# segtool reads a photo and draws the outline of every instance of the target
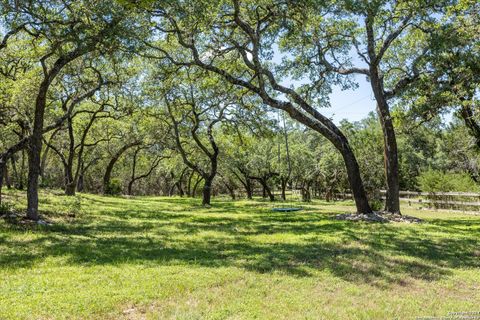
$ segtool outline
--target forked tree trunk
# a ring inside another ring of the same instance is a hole
[[[141,143],[138,141],[124,145],[121,149],[120,148],[111,159],[106,168],[103,180],[103,190],[104,194],[108,193],[110,184],[111,176],[114,167],[116,163],[124,152],[131,148],[131,147],[139,145]]]
[[[262,186],[263,191],[265,199],[268,195],[269,200],[273,202],[275,199],[274,195],[271,191],[270,187],[268,186],[268,182],[266,179],[263,178],[257,179],[260,183]]]

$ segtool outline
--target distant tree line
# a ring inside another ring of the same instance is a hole
[[[227,194],[234,199],[241,194],[251,199],[257,189],[267,199],[286,198],[290,189],[301,190],[302,200],[307,201],[316,196],[332,199],[335,193],[349,190],[353,195],[358,212],[367,213],[380,209],[400,214],[399,189],[419,190],[431,175],[463,174],[463,185],[477,186],[479,180],[478,165],[480,142],[479,104],[480,46],[480,4],[474,0],[412,1],[278,1],[274,0],[176,1],[1,1],[0,5],[0,202],[2,187],[26,189],[28,201],[27,218],[38,220],[38,188],[64,188],[66,196],[81,192],[138,195],[142,194],[200,196],[204,205],[210,205],[212,195]],[[376,113],[359,122],[336,124],[322,113],[322,107],[329,107],[328,96],[334,86],[355,90],[357,76],[367,77],[377,108]],[[387,189],[386,199],[380,208],[380,189]],[[453,118],[450,124],[441,123],[445,117]]]

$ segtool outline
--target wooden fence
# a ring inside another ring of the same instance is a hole
[[[472,212],[480,212],[480,193],[466,192],[426,192],[404,191],[400,191],[400,200],[408,203],[409,206],[418,206],[419,208],[440,209],[465,211]],[[381,190],[382,195],[382,199],[385,199],[386,190]]]

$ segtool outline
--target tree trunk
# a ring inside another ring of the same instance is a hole
[[[273,202],[275,199],[274,195],[269,187],[266,179],[262,178],[263,179],[259,179],[259,181],[262,186],[263,192],[265,195],[264,197],[266,198],[268,195],[269,200]]]
[[[12,167],[14,178],[14,188],[19,189],[20,189],[19,182],[19,176],[18,171],[16,167],[16,164],[15,155],[12,155],[10,159]]]
[[[302,201],[305,202],[311,202],[311,196],[310,187],[310,183],[306,183],[306,185],[302,185]]]
[[[250,180],[247,176],[246,181],[245,188],[247,196],[247,199],[252,200],[253,198],[253,188],[251,178]]]
[[[231,187],[227,185],[227,188],[230,194],[232,200],[236,200],[236,196],[234,188]]]
[[[75,196],[76,190],[76,183],[71,175],[69,176],[68,177],[68,173],[65,178],[65,195],[70,196]]]
[[[74,196],[76,191],[76,184],[77,184],[73,175],[73,161],[71,162],[69,161],[66,165],[64,171],[65,169],[65,195],[70,196]]]
[[[128,150],[130,148],[134,146],[136,146],[140,144],[141,143],[137,141],[123,146],[112,158],[108,164],[106,168],[103,180],[103,193],[106,194],[108,193],[110,184],[111,176],[114,166],[124,152]]]
[[[355,201],[356,207],[358,213],[371,213],[372,210],[368,202],[366,194],[364,189],[359,167],[358,163],[355,157],[353,152],[350,147],[345,137],[343,143],[342,149],[340,149],[344,162],[346,166],[349,183]]]
[[[50,150],[49,146],[46,146],[45,150],[43,151],[42,156],[40,167],[40,174],[42,177],[44,176],[47,163],[49,151]]]
[[[77,191],[79,192],[83,192],[84,188],[84,174],[82,173],[80,173],[77,183]]]
[[[20,170],[18,173],[19,180],[18,187],[19,190],[24,190],[24,186],[25,168],[25,159],[26,159],[24,150],[22,150],[21,155]]]
[[[203,179],[202,177],[199,177],[197,181],[195,182],[192,192],[192,198],[195,198],[196,197],[197,189],[197,188],[199,184]]]
[[[203,196],[202,201],[202,205],[205,206],[210,206],[211,202],[211,192],[213,179],[209,177],[210,178],[206,178],[205,181],[203,188],[202,194]]]
[[[386,183],[386,197],[385,210],[388,212],[400,214],[400,208],[399,193],[400,189],[399,182],[399,173],[398,154],[396,138],[392,118],[389,110],[389,106],[385,96],[382,82],[375,67],[371,69],[371,84],[377,104],[377,111],[383,132],[384,144],[384,163]]]
[[[286,199],[286,191],[288,180],[287,178],[283,177],[281,179],[281,198],[284,202]]]
[[[172,197],[174,195],[174,191],[176,186],[176,183],[174,183],[170,188],[168,193],[169,197]]]
[[[460,115],[469,131],[472,136],[474,137],[476,146],[480,151],[480,128],[479,124],[475,121],[475,116],[471,106],[463,105],[460,110]],[[462,101],[466,99],[460,99]]]
[[[2,195],[3,179],[4,181],[3,176],[5,171],[6,165],[6,161],[4,159],[0,158],[0,206],[2,203]]]
[[[180,197],[182,197],[186,194],[185,193],[183,189],[181,180],[176,183],[176,184],[178,191]]]
[[[8,165],[6,161],[5,162],[4,176],[6,187],[7,185],[7,189],[11,189],[11,181],[8,169]]]
[[[281,109],[287,111],[291,118],[296,120],[319,133],[329,140],[342,155],[346,168],[349,184],[352,191],[355,202],[357,212],[369,214],[372,213],[364,187],[357,160],[345,136],[335,124],[329,119],[318,113],[313,110],[315,116],[315,120],[312,119],[291,106],[274,102],[270,99],[265,98],[270,105],[278,109]],[[310,106],[302,102],[303,107],[308,110],[312,110]]]
[[[192,170],[191,171],[189,175],[187,186],[187,190],[186,191],[187,197],[191,197],[192,185],[192,180],[194,176],[195,172],[196,171]]]
[[[248,176],[243,170],[239,169],[239,170],[242,174],[243,175],[245,180],[243,180],[239,174],[234,170],[231,171],[244,187],[246,192],[247,199],[252,200],[253,198],[253,193],[252,182],[250,178]]]
[[[29,146],[28,159],[29,170],[27,184],[27,218],[35,221],[39,219],[38,206],[38,180],[40,173],[40,165],[41,157],[43,128],[46,103],[46,97],[49,86],[52,80],[48,75],[41,83],[36,99],[35,105],[34,120],[32,134]]]
[[[128,182],[127,195],[131,196],[132,195],[133,185],[135,181],[136,180],[130,180],[129,184]]]

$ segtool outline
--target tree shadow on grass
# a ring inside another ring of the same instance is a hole
[[[480,268],[480,259],[475,253],[480,243],[479,231],[480,220],[471,219],[459,220],[433,220],[421,225],[357,223],[332,219],[332,215],[319,213],[314,210],[289,213],[278,213],[252,206],[248,208],[234,204],[220,203],[217,211],[190,212],[183,207],[170,210],[153,208],[117,209],[86,217],[74,224],[57,225],[36,231],[35,238],[28,240],[17,240],[9,232],[0,243],[0,268],[32,267],[38,261],[47,257],[66,257],[67,263],[77,265],[141,264],[146,265],[173,265],[177,264],[210,267],[237,267],[260,273],[280,272],[300,277],[308,277],[319,271],[328,272],[346,281],[384,286],[395,284],[404,284],[413,279],[435,281],[451,274],[453,268]]]

